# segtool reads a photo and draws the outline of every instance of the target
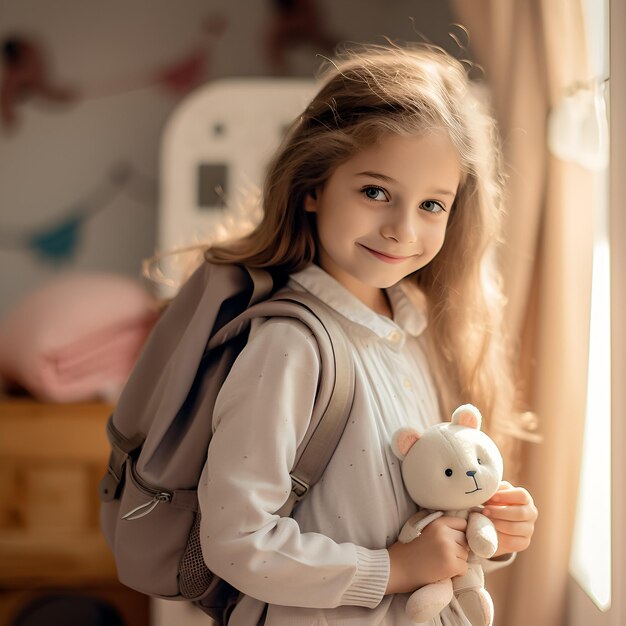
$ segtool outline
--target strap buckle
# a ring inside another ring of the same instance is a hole
[[[300,479],[293,475],[291,475],[292,487],[292,492],[295,496],[298,501],[305,496],[309,489],[309,485]]]
[[[109,502],[115,499],[119,496],[119,486],[121,481],[118,478],[109,467],[99,484],[99,493],[101,501],[105,502]]]

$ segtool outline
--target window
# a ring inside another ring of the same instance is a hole
[[[596,170],[594,182],[594,240],[586,418],[583,445],[577,513],[570,567],[571,574],[601,611],[608,610],[611,602],[611,375],[611,354],[610,285],[608,167]],[[588,43],[589,63],[596,82],[594,88],[603,113],[605,98],[605,80],[608,76],[608,1],[584,0],[583,4]]]

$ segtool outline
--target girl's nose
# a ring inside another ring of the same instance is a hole
[[[419,234],[418,225],[418,217],[415,210],[400,210],[394,211],[394,213],[381,229],[381,233],[384,238],[389,239],[402,244],[417,243]]]

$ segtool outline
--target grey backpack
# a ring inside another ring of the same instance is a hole
[[[212,435],[212,414],[216,397],[238,354],[246,344],[252,318],[281,316],[297,319],[310,329],[317,341],[321,363],[317,395],[311,423],[292,468],[292,492],[279,514],[290,515],[294,506],[323,473],[345,428],[354,393],[354,366],[344,334],[322,301],[307,293],[278,289],[269,273],[236,265],[212,264],[208,259],[196,270],[169,305],[154,328],[108,422],[107,429],[111,450],[108,469],[100,484],[100,526],[113,553],[120,581],[133,589],[156,597],[192,601],[222,624],[237,600],[238,592],[206,568],[200,546],[197,487]]]

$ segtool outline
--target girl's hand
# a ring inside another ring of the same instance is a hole
[[[515,487],[506,481],[502,481],[497,492],[485,503],[485,507],[482,512],[494,523],[498,536],[498,548],[494,557],[509,553],[523,551],[529,546],[534,530],[535,522],[538,516],[538,511],[529,492],[521,487]]]
[[[433,521],[424,528],[420,536],[408,543],[396,542],[388,548],[390,563],[390,574],[386,594],[403,593],[412,592],[426,584],[466,573],[469,550],[465,534],[467,522],[461,518],[443,516]]]

